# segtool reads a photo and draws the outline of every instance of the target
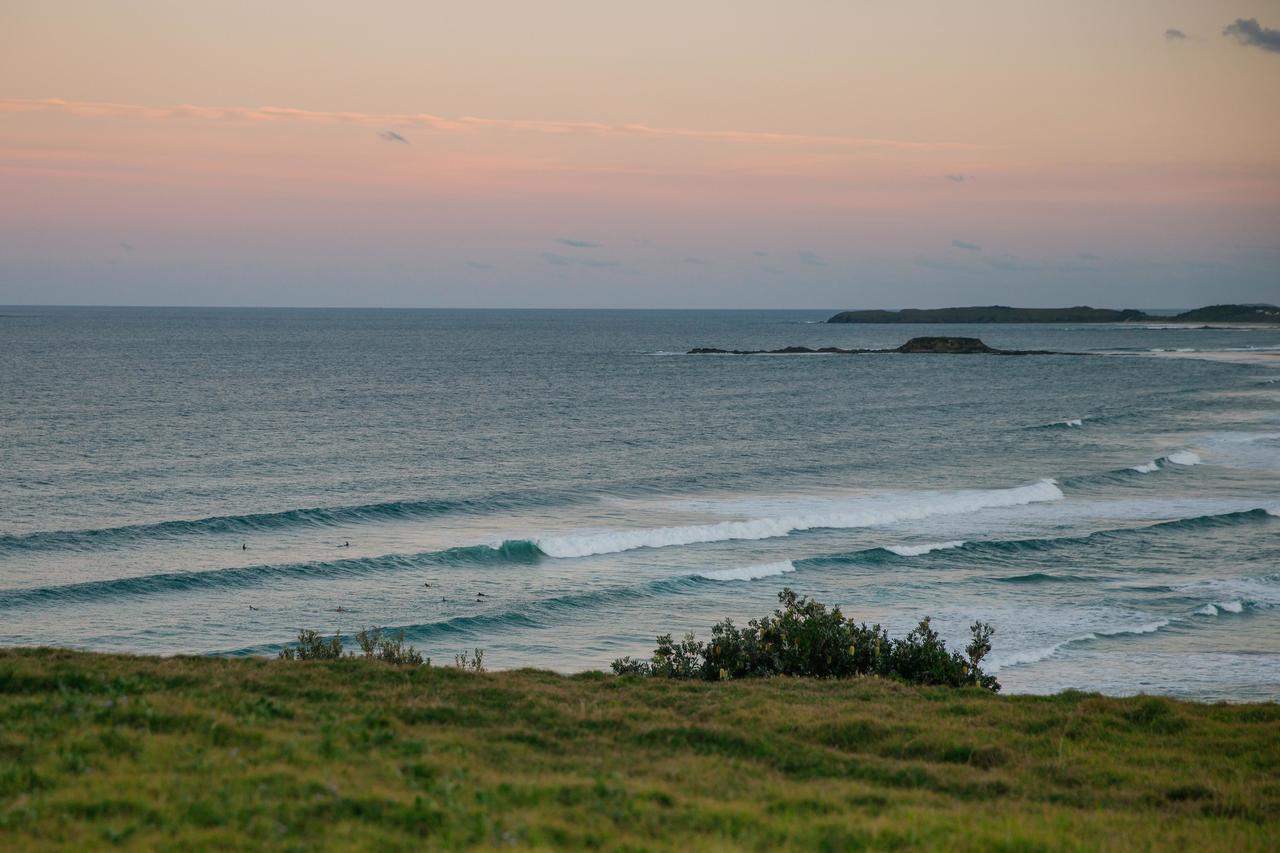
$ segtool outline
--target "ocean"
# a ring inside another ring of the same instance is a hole
[[[974,619],[996,626],[991,664],[1007,692],[1049,693],[1072,688],[1116,694],[1151,693],[1207,700],[1280,700],[1280,369],[1233,359],[1280,350],[1280,331],[1103,325],[824,325],[830,311],[543,311],[57,308],[10,307],[0,314],[0,645],[50,645],[142,654],[273,655],[305,627],[348,635],[370,625],[397,629],[438,663],[479,646],[491,668],[605,669],[616,656],[649,654],[656,634],[700,633],[725,616],[741,622],[772,610],[784,585],[900,634],[928,615],[947,641],[962,644]],[[688,348],[891,347],[920,334],[974,335],[995,348],[1068,350],[1072,355],[683,355]]]

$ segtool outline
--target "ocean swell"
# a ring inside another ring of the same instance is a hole
[[[641,548],[655,548],[734,540],[755,540],[782,537],[795,532],[817,529],[838,529],[868,527],[941,515],[966,513],[988,508],[1013,506],[1063,499],[1063,494],[1054,480],[1043,480],[1034,484],[1001,490],[922,494],[908,497],[889,497],[876,501],[859,500],[856,505],[840,506],[840,501],[832,500],[830,509],[802,514],[719,522],[711,524],[609,531],[537,538],[533,541],[548,557],[569,558],[621,552]]]
[[[194,572],[173,572],[33,588],[0,590],[0,609],[17,606],[91,602],[115,597],[152,595],[166,593],[256,586],[271,580],[308,579],[359,576],[378,572],[401,571],[440,566],[511,562],[526,563],[541,560],[542,554],[530,541],[510,540],[497,546],[483,545],[454,548],[443,551],[408,555],[395,554],[330,561],[236,567]]]
[[[183,536],[236,533],[243,534],[293,527],[325,527],[346,524],[415,519],[453,513],[482,513],[527,506],[533,496],[521,494],[487,496],[481,499],[398,501],[344,507],[291,509],[286,511],[210,517],[190,520],[174,520],[113,527],[0,535],[0,553],[46,550],[89,550],[130,544],[154,538],[171,538]]]

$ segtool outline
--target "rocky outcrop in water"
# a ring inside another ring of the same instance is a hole
[[[690,349],[687,354],[776,355],[831,354],[849,355],[881,353],[920,354],[979,354],[1002,355],[1039,355],[1064,354],[1045,350],[1007,350],[992,348],[979,339],[967,337],[932,336],[913,338],[897,348],[889,349],[847,349],[836,347],[811,348],[800,346],[790,346],[773,350],[731,350],[703,347]]]

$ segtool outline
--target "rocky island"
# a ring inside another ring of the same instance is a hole
[[[1045,350],[1008,350],[992,348],[979,339],[970,337],[930,336],[912,338],[901,346],[890,349],[850,349],[835,347],[812,348],[800,346],[790,346],[773,350],[731,350],[716,348],[702,347],[690,349],[687,354],[778,355],[831,354],[850,355],[884,353],[925,354],[979,354],[1002,355],[1036,355],[1069,354]]]
[[[1169,316],[1154,315],[1135,309],[1102,309],[1083,306],[1064,308],[1019,308],[1004,306],[981,306],[928,309],[878,310],[857,310],[841,312],[829,318],[827,323],[967,323],[972,324],[995,323],[1096,323],[1131,322],[1202,323],[1280,323],[1280,307],[1268,304],[1225,304],[1204,307]]]

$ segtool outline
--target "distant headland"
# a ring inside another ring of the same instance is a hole
[[[1257,323],[1280,324],[1280,307],[1268,304],[1225,304],[1202,307],[1174,315],[1152,315],[1136,309],[1104,309],[1081,306],[1065,308],[1019,308],[1004,306],[981,306],[932,309],[876,310],[857,310],[840,312],[828,319],[827,323],[952,323],[957,324],[1012,323],[1092,323],[1137,322],[1194,323]]]

